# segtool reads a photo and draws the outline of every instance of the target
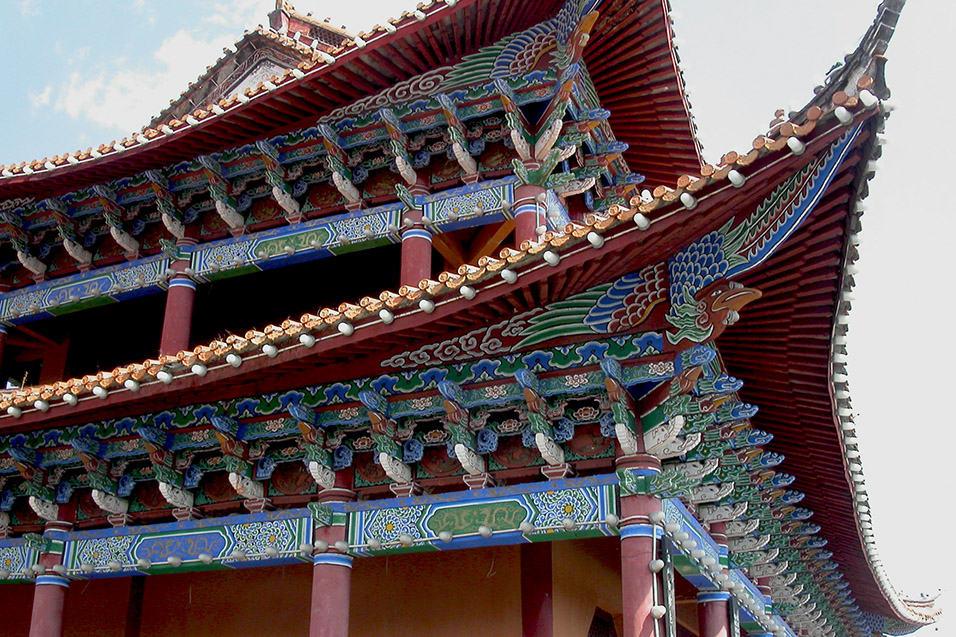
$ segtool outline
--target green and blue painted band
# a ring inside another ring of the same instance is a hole
[[[353,557],[348,555],[340,554],[331,554],[327,553],[313,556],[313,566],[328,565],[339,566],[352,569]]]
[[[39,575],[36,579],[36,586],[47,585],[52,585],[69,588],[70,580],[64,576],[58,575]]]
[[[432,234],[426,230],[418,229],[411,229],[402,233],[402,239],[403,243],[405,240],[415,238],[424,239],[432,243]]]
[[[635,537],[645,537],[658,539],[662,537],[663,533],[662,529],[658,526],[651,524],[643,524],[639,523],[622,526],[620,530],[620,538],[625,539]]]
[[[193,290],[197,290],[197,284],[190,279],[186,278],[173,278],[169,283],[169,288],[178,287],[184,287],[189,288]]]

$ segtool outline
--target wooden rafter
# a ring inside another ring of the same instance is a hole
[[[490,256],[500,247],[502,243],[514,229],[514,219],[509,219],[499,223],[486,226],[479,232],[472,244],[472,248],[467,260],[470,263],[474,263],[482,256]]]
[[[433,236],[432,241],[433,246],[444,258],[447,262],[450,269],[456,269],[460,266],[468,262],[464,253],[464,249],[460,242],[449,233],[443,233]]]

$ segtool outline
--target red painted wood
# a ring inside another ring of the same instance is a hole
[[[621,542],[623,608],[624,616],[624,631],[622,637],[654,637],[656,633],[654,625],[655,621],[649,612],[654,604],[653,593],[653,580],[655,576],[649,571],[648,565],[655,556],[654,539],[642,537],[623,538]],[[649,513],[660,510],[660,500],[651,496],[629,496],[621,498],[622,520],[636,515],[646,518]]]
[[[546,191],[542,186],[524,184],[515,188],[514,195],[515,231],[515,245],[520,248],[523,241],[536,241],[538,237],[536,230],[543,222],[545,207],[537,202],[536,197]]]
[[[67,593],[69,588],[53,584],[37,584],[35,586],[31,619],[29,637],[61,637],[63,630],[63,619]],[[61,556],[43,552],[38,559],[38,563],[50,569],[61,562]],[[49,575],[53,572],[48,570]]]
[[[627,537],[627,528],[637,524],[646,528],[650,525],[649,515],[661,510],[661,500],[653,496],[631,495],[620,497],[621,515],[621,536],[623,623],[623,637],[657,637],[656,621],[651,614],[651,608],[655,605],[654,588],[656,575],[649,570],[649,563],[657,557],[656,545],[658,540],[649,535],[645,536],[639,535]],[[661,465],[657,458],[644,454],[629,456],[618,456],[617,467],[643,471],[660,471]]]
[[[351,566],[318,563],[313,566],[309,637],[347,637],[349,633],[349,614],[351,594],[351,582],[352,570]],[[346,488],[351,482],[351,473],[343,472],[342,478],[336,477],[336,489],[328,490],[320,494],[319,500],[324,502],[354,500],[355,494]],[[345,526],[316,527],[314,534],[314,542],[325,541],[331,547],[327,553],[334,555],[339,553],[334,547],[336,542],[347,540]]]
[[[698,603],[698,619],[699,633],[700,637],[729,637],[729,605],[727,601],[710,601]]]
[[[167,300],[164,317],[163,329],[159,353],[173,355],[189,347],[192,319],[196,290],[192,287],[185,285],[176,285],[174,278],[167,292]]]
[[[333,565],[315,565],[313,569],[309,637],[347,637],[349,633],[349,613],[352,569],[348,567]]]

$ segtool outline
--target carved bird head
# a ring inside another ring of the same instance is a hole
[[[709,326],[714,328],[713,338],[717,337],[727,326],[736,323],[739,319],[739,311],[749,303],[760,298],[763,294],[757,289],[745,287],[739,283],[725,279],[720,279],[701,289],[694,297],[698,301],[696,322],[698,327],[705,329]]]

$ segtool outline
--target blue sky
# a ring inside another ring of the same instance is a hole
[[[886,125],[889,140],[867,203],[849,345],[851,386],[881,555],[894,583],[912,595],[944,586],[943,554],[934,559],[925,545],[914,557],[915,537],[945,539],[954,520],[942,488],[951,480],[948,469],[954,441],[952,410],[943,399],[951,390],[956,349],[948,332],[954,311],[951,253],[956,224],[950,197],[941,191],[949,163],[946,114],[956,95],[946,75],[953,56],[948,49],[956,13],[952,3],[911,2],[906,7],[888,53],[887,77],[898,109]],[[266,20],[272,0],[190,1],[6,0],[0,4],[0,59],[4,59],[4,90],[0,92],[0,164],[54,155],[121,138],[140,128],[243,33]],[[802,105],[830,66],[855,46],[875,15],[876,0],[730,1],[673,0],[682,63],[707,159],[714,161],[728,150],[746,150],[753,138],[765,130],[776,108]],[[359,31],[415,5],[401,0],[337,3],[299,0],[295,6]]]

